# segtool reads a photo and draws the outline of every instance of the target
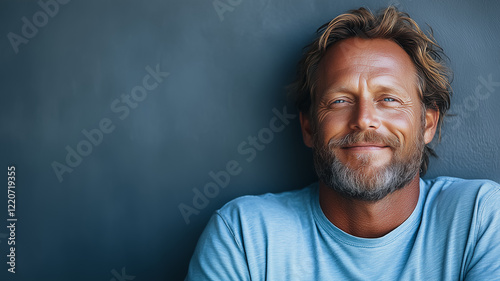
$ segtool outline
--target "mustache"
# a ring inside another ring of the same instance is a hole
[[[380,144],[394,148],[398,148],[401,144],[398,138],[394,135],[383,135],[374,131],[362,131],[350,133],[339,139],[333,138],[330,140],[328,144],[330,148],[335,147],[342,147],[354,145],[361,142]]]

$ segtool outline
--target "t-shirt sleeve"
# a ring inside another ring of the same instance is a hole
[[[186,281],[225,280],[232,280],[236,281],[243,280],[250,280],[249,273],[244,251],[242,246],[235,237],[234,233],[220,214],[216,212],[209,221],[199,240],[193,256],[190,262]]]
[[[465,279],[466,281],[479,280],[500,280],[500,185],[494,184],[494,188],[490,194],[486,198],[483,205],[479,209],[479,215],[478,226],[476,236],[476,243],[472,258]]]

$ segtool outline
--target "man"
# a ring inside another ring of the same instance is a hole
[[[428,146],[441,125],[450,103],[451,91],[446,67],[441,62],[441,49],[432,37],[426,36],[409,16],[390,7],[376,15],[363,8],[339,16],[319,29],[319,36],[309,47],[299,65],[299,75],[295,86],[304,142],[312,149],[319,182],[301,190],[284,193],[242,197],[232,201],[215,213],[201,237],[190,265],[187,280],[500,280],[500,186],[494,182],[443,177],[431,180],[419,179],[427,170],[429,155],[435,154]]]

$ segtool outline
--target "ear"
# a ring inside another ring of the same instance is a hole
[[[304,144],[312,149],[313,143],[313,136],[311,124],[311,121],[308,115],[304,114],[302,113],[304,112],[300,112],[299,118],[300,117],[301,128]]]
[[[426,109],[425,118],[425,125],[424,138],[425,144],[427,144],[431,142],[434,136],[436,131],[439,118],[439,110],[431,109]]]

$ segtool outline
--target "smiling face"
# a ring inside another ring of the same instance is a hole
[[[316,90],[313,99],[312,120],[301,114],[301,120],[305,144],[313,148],[316,168],[321,181],[344,195],[365,200],[378,200],[395,190],[405,186],[418,175],[424,145],[432,140],[436,127],[438,112],[434,110],[424,110],[417,86],[417,74],[412,61],[406,52],[394,42],[386,39],[370,39],[350,38],[339,42],[329,48],[318,66]]]

